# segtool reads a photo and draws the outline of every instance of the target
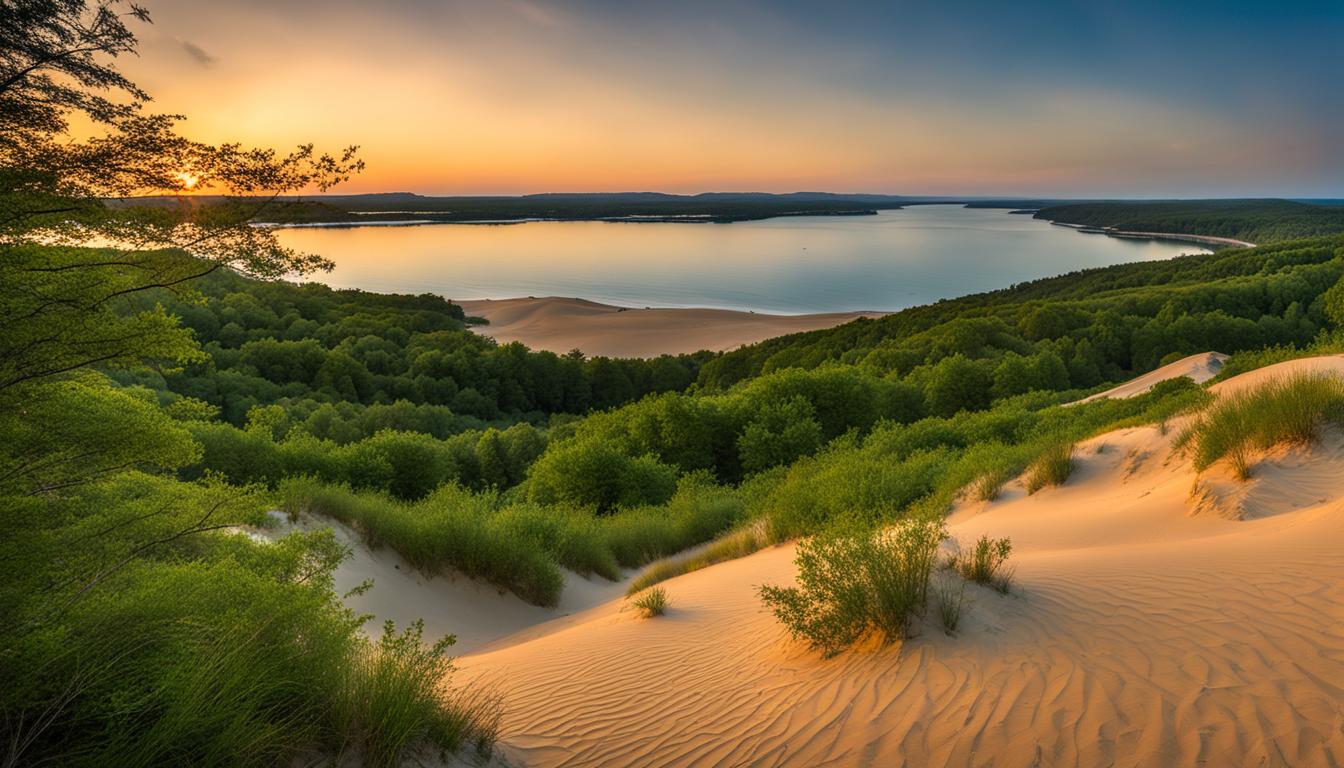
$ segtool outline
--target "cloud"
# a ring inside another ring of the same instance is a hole
[[[202,67],[208,68],[213,66],[217,62],[217,58],[199,46],[187,40],[178,38],[177,41],[184,52],[193,60]]]

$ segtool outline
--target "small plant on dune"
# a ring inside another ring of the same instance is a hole
[[[1029,494],[1033,494],[1045,487],[1062,485],[1070,476],[1074,467],[1073,457],[1075,446],[1072,442],[1055,442],[1048,446],[1027,469],[1026,486]]]
[[[645,619],[663,615],[666,610],[668,603],[666,591],[660,587],[654,587],[646,591],[632,602],[635,607]]]
[[[1250,477],[1253,454],[1281,444],[1312,444],[1318,441],[1325,424],[1344,422],[1344,380],[1331,374],[1303,373],[1269,381],[1256,388],[1223,396],[1213,403],[1178,436],[1174,444],[1176,448],[1191,451],[1195,469],[1202,471],[1221,460],[1226,460],[1238,478],[1245,480]]]
[[[954,577],[950,578],[943,578],[936,582],[933,588],[935,601],[940,621],[946,634],[951,635],[957,631],[965,603],[966,583],[963,579]]]
[[[981,501],[993,501],[998,498],[1004,484],[1011,479],[1011,472],[1006,469],[993,469],[982,474],[973,481],[971,489],[975,499]]]
[[[982,585],[989,586],[1004,594],[1009,591],[1014,570],[1006,567],[1006,562],[1012,551],[1012,543],[1009,538],[992,539],[983,534],[971,549],[960,553],[952,559],[951,565],[965,579]]]
[[[930,579],[936,560],[938,547],[945,535],[944,523],[940,520],[905,520],[889,530],[877,531],[861,527],[836,528],[805,540],[797,546],[798,587],[761,586],[759,593],[763,602],[797,639],[801,639],[830,658],[869,633],[876,632],[887,642],[907,637],[913,620],[925,614]]]

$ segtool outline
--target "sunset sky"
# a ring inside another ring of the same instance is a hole
[[[138,28],[142,53],[123,68],[156,97],[156,109],[189,115],[185,133],[199,139],[281,146],[313,141],[323,149],[358,143],[370,168],[341,192],[412,190],[428,194],[509,194],[549,191],[831,190],[905,194],[1111,196],[1344,196],[1344,2],[747,2],[686,0],[662,3],[522,0],[354,2],[350,0],[145,0],[156,24]]]

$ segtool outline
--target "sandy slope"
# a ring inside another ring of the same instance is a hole
[[[1077,402],[1086,402],[1100,398],[1126,398],[1147,392],[1155,385],[1163,381],[1184,376],[1192,379],[1198,383],[1202,383],[1216,376],[1229,356],[1215,352],[1206,352],[1188,356],[1105,391],[1084,398]]]
[[[576,348],[591,356],[642,357],[693,352],[705,349],[720,351],[786,334],[836,326],[860,317],[877,317],[883,313],[836,313],[786,316],[711,309],[678,308],[648,309],[622,308],[575,298],[550,297],[458,301],[468,315],[489,319],[490,324],[476,329],[502,342],[520,341],[529,347],[563,354]]]
[[[1344,437],[1334,435],[1317,449],[1278,450],[1261,461],[1250,484],[1238,485],[1216,467],[1201,478],[1206,485],[1236,492],[1212,499],[1190,495],[1197,478],[1187,462],[1170,454],[1171,435],[1148,426],[1103,435],[1079,447],[1077,470],[1066,486],[1027,496],[1018,482],[993,503],[961,504],[950,517],[950,531],[963,542],[984,534],[1013,537],[1018,591],[1012,598],[977,589],[961,634],[949,638],[932,626],[902,646],[862,649],[825,661],[788,638],[753,594],[758,583],[787,583],[794,574],[792,547],[779,547],[668,581],[671,611],[663,618],[643,621],[616,601],[592,608],[551,631],[545,625],[460,660],[463,678],[496,683],[506,702],[503,749],[508,760],[529,765],[997,765],[1180,765],[1315,766],[1344,764],[1344,475]],[[1331,357],[1260,370],[1220,385],[1225,391],[1300,367],[1344,371],[1344,357]]]
[[[590,579],[565,571],[566,581],[559,605],[554,608],[537,607],[493,586],[448,572],[430,577],[418,572],[391,548],[369,549],[353,530],[333,520],[306,516],[294,525],[276,511],[274,527],[252,533],[268,540],[294,531],[328,527],[352,552],[334,572],[336,593],[344,595],[370,579],[373,586],[361,594],[347,596],[344,601],[349,608],[372,617],[362,628],[372,637],[380,636],[384,621],[393,620],[400,629],[419,619],[424,619],[425,640],[431,643],[450,633],[457,637],[452,653],[466,653],[540,623],[552,627],[562,625],[566,617],[617,598],[624,593],[624,585],[596,577]]]

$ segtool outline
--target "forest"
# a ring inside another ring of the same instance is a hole
[[[1344,232],[1344,209],[1336,205],[1325,205],[1277,199],[1244,199],[1239,200],[1125,201],[1053,204],[1039,209],[1034,218],[1093,227],[1111,227],[1129,231],[1175,233],[1223,237],[1259,244],[1265,244]]]
[[[887,209],[896,209],[920,199],[886,195],[846,195],[826,193],[767,194],[763,193],[704,193],[690,196],[659,193],[604,193],[572,194],[552,193],[517,196],[427,196],[409,193],[285,197],[272,201],[248,197],[198,196],[191,201],[194,206],[248,212],[252,221],[279,224],[327,223],[356,225],[361,223],[414,220],[419,222],[499,224],[538,219],[727,223],[785,216],[814,215],[864,215]],[[181,202],[171,197],[145,197],[112,203],[121,207],[174,208]]]

